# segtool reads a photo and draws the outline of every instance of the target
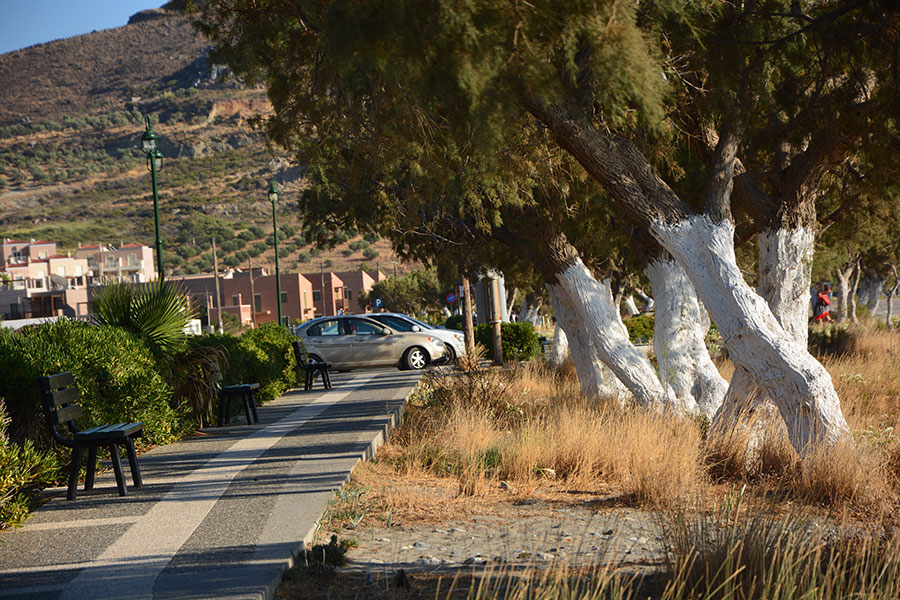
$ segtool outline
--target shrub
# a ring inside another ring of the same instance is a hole
[[[350,243],[348,247],[352,251],[356,251],[363,250],[369,247],[370,243],[364,240],[357,240]]]
[[[857,344],[859,336],[858,332],[852,330],[850,322],[834,323],[814,324],[809,327],[808,345],[810,352],[818,356],[831,355],[839,355],[851,352]]]
[[[191,339],[192,346],[219,346],[226,352],[228,365],[223,375],[223,385],[229,385],[253,382],[260,383],[260,400],[267,401],[275,399],[296,383],[296,365],[291,344],[295,339],[286,328],[273,323],[268,323],[237,336],[226,334],[208,334]]]
[[[363,251],[363,256],[368,260],[372,260],[378,257],[380,254],[378,251],[371,247],[367,248]]]
[[[625,325],[632,343],[640,343],[642,344],[651,342],[654,334],[655,317],[651,314],[643,314],[624,320]]]
[[[516,323],[501,323],[501,331],[504,360],[515,361],[524,361],[536,358],[540,353],[540,340],[532,324],[524,322]],[[494,352],[492,326],[488,324],[482,324],[475,327],[475,342],[483,345],[487,350],[490,357],[495,359]]]
[[[10,420],[6,414],[4,401],[0,397],[0,529],[21,524],[27,516],[32,501],[37,491],[54,483],[58,478],[61,471],[57,458],[52,452],[38,451],[30,440],[21,445],[9,442],[5,432]]]
[[[85,427],[127,421],[144,422],[144,437],[138,440],[144,447],[174,441],[193,428],[185,412],[172,408],[173,392],[158,371],[158,366],[148,346],[136,336],[116,327],[90,325],[65,319],[53,323],[42,324],[19,333],[0,334],[0,354],[3,358],[4,377],[0,378],[0,396],[5,396],[11,420],[9,432],[11,441],[20,443],[30,438],[39,450],[51,447],[51,439],[45,428],[36,379],[41,375],[70,371],[74,375],[85,415],[78,425]]]
[[[452,315],[446,319],[445,326],[447,329],[462,330],[463,326],[463,315]]]

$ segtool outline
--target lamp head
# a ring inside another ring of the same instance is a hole
[[[274,181],[270,183],[270,187],[268,191],[268,197],[270,201],[274,203],[277,202],[279,195],[278,191],[274,185]]]
[[[157,144],[158,138],[150,125],[149,116],[145,114],[145,131],[141,138],[141,147],[145,154],[150,155],[153,151],[157,149]]]
[[[163,154],[158,150],[160,149],[154,147],[147,155],[147,162],[148,170],[152,170],[161,171],[163,166]]]

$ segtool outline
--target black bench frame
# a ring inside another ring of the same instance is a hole
[[[225,425],[231,421],[231,407],[233,399],[237,397],[241,398],[248,425],[252,424],[251,419],[255,422],[259,421],[256,407],[255,394],[260,388],[259,383],[249,383],[220,387],[218,394],[218,424],[220,427]]]
[[[299,369],[303,369],[305,373],[304,390],[311,391],[316,374],[320,374],[322,379],[324,389],[332,389],[329,371],[331,364],[326,362],[308,362],[307,355],[300,341],[293,341],[292,345],[296,361]]]
[[[119,496],[127,496],[127,491],[118,446],[124,446],[127,452],[134,486],[139,489],[142,485],[142,479],[132,438],[143,436],[143,423],[121,423],[110,425],[103,425],[84,430],[78,428],[75,421],[83,415],[83,409],[77,402],[79,395],[73,376],[70,372],[38,377],[46,422],[54,440],[64,446],[72,448],[72,455],[68,483],[67,500],[75,500],[83,449],[88,448],[88,462],[84,490],[93,490],[98,446],[109,450],[114,470]],[[72,435],[67,437],[61,430],[64,426]]]

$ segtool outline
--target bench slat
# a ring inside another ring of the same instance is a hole
[[[75,404],[66,407],[57,409],[51,412],[49,416],[53,425],[63,425],[80,418],[83,414],[83,408],[79,405]]]
[[[46,396],[51,402],[51,406],[55,408],[63,405],[76,403],[79,398],[79,393],[77,387],[71,387],[69,388],[46,392]]]
[[[75,382],[74,377],[71,372],[65,372],[52,375],[39,377],[40,384],[42,391],[49,391],[65,387],[73,386]]]
[[[89,440],[116,439],[130,436],[141,431],[143,427],[143,423],[122,423],[114,425],[106,425],[79,432],[75,434],[74,439],[80,441]]]

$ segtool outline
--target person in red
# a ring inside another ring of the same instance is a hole
[[[826,283],[819,285],[815,303],[813,309],[813,321],[819,323],[828,322],[832,322],[829,309],[830,303],[829,294],[831,290],[830,285]]]

